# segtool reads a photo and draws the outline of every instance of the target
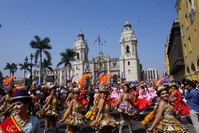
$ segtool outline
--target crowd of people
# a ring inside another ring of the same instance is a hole
[[[154,121],[146,129],[146,133],[153,131],[156,133],[187,133],[189,132],[185,125],[182,124],[180,118],[182,116],[189,115],[195,129],[196,133],[199,133],[199,83],[187,80],[187,83],[175,82],[164,84],[157,86],[152,82],[142,81],[135,84],[125,82],[121,84],[110,84],[110,83],[102,85],[98,84],[91,85],[87,87],[79,87],[78,84],[71,84],[67,86],[62,85],[58,86],[53,85],[49,86],[36,86],[36,85],[28,87],[23,86],[14,91],[12,87],[6,87],[5,92],[1,90],[0,110],[1,114],[0,119],[0,133],[44,133],[49,133],[51,126],[54,133],[57,133],[57,123],[62,123],[66,124],[66,133],[76,133],[80,132],[80,128],[88,124],[98,133],[111,133],[115,128],[119,128],[119,133],[123,133],[124,123],[127,122],[129,133],[133,133],[132,120],[136,120],[139,119],[139,114],[152,105],[152,99],[158,99],[158,103],[152,114],[151,119],[147,116],[148,122],[146,119],[141,122],[144,126],[143,127],[147,125],[149,121]],[[115,110],[120,114],[120,119],[116,119],[110,113]],[[43,117],[45,126],[43,131],[41,131],[39,119]],[[64,114],[60,114],[60,110],[64,110]]]

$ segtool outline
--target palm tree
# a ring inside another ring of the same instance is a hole
[[[66,52],[61,52],[60,54],[62,58],[61,59],[61,60],[57,65],[58,68],[60,65],[64,64],[64,67],[69,67],[70,70],[71,66],[71,62],[74,61],[75,61],[75,57],[77,54],[74,50],[74,49],[67,48],[65,51]],[[68,75],[70,78],[70,72],[69,70],[69,75]],[[66,79],[67,81],[67,77],[66,75]]]
[[[57,64],[57,68],[58,67],[63,64],[64,64],[64,67],[68,66],[71,67],[71,61],[75,61],[75,57],[77,54],[74,50],[74,49],[67,48],[65,51],[66,52],[61,52],[60,54],[62,58],[61,57],[61,61]]]
[[[44,81],[46,82],[47,78],[46,71],[47,73],[47,69],[53,72],[53,70],[51,66],[52,64],[50,60],[48,60],[44,59],[42,63],[42,69],[44,73],[44,78],[45,76]]]
[[[10,71],[10,75],[13,76],[15,75],[13,74],[17,71],[18,67],[17,69],[17,64],[13,63],[9,64],[11,63],[7,63],[4,69],[5,70],[9,70]]]
[[[49,61],[50,60],[52,59],[51,55],[48,50],[52,49],[51,45],[48,43],[50,43],[50,39],[47,37],[42,40],[41,39],[40,37],[36,35],[35,37],[34,35],[34,41],[33,39],[30,43],[31,48],[36,49],[35,56],[36,61],[40,55],[40,60],[39,67],[40,71],[39,69],[39,85],[41,82],[41,72],[42,68],[41,70],[42,58],[42,53],[44,53]]]

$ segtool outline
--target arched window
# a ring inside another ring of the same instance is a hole
[[[78,52],[77,55],[77,59],[80,59],[79,54]]]
[[[188,74],[190,74],[190,70],[188,66],[187,66],[186,70]]]
[[[128,61],[128,65],[130,65],[130,61]]]
[[[191,67],[191,71],[192,73],[196,71],[194,64],[192,62]]]
[[[130,53],[130,49],[129,46],[126,46],[126,53]]]

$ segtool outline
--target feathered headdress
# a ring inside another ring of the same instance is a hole
[[[74,83],[76,78],[75,78],[74,74],[70,77],[69,82],[70,83]]]
[[[99,77],[100,84],[105,85],[110,78],[111,77],[113,76],[113,73],[108,73],[107,75],[103,74],[102,73]]]
[[[100,75],[101,77],[104,73],[103,70],[100,70],[98,73],[97,77],[97,81],[100,82]]]
[[[84,86],[85,80],[90,76],[92,76],[92,74],[84,74],[79,81],[80,88],[83,88]]]
[[[120,84],[123,84],[126,80],[124,73],[124,71],[123,71],[120,77]]]

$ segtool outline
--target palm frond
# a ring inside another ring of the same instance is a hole
[[[46,56],[48,60],[52,60],[52,57],[49,51],[43,50],[43,51]]]

